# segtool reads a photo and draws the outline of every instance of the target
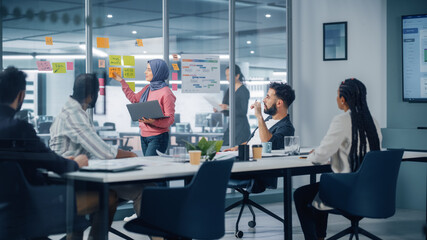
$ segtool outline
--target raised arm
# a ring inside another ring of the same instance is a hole
[[[136,96],[139,94],[137,94],[131,90],[129,86],[124,79],[120,77],[117,73],[114,72],[113,75],[114,75],[113,79],[117,81],[121,84],[122,88],[122,90],[124,93],[126,97],[131,103],[135,103],[139,102],[140,99]]]

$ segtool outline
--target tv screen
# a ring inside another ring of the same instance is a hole
[[[427,14],[419,14],[421,15],[402,16],[402,52],[403,60],[402,58],[403,68],[403,101],[414,102],[427,102]]]

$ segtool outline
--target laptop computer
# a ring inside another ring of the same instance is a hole
[[[144,118],[153,119],[166,118],[170,116],[164,116],[163,112],[158,101],[154,99],[154,101],[141,102],[141,103],[128,104],[126,105],[133,121],[137,121],[140,119]]]

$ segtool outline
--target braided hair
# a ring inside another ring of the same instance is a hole
[[[351,112],[350,112],[352,128],[352,143],[349,155],[350,168],[352,172],[356,171],[360,166],[367,151],[367,147],[366,140],[368,140],[370,150],[380,150],[380,145],[377,130],[367,104],[366,97],[366,88],[362,82],[354,78],[347,79],[340,84],[339,89],[339,96],[344,98],[348,105]]]

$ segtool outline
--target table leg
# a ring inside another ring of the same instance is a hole
[[[283,178],[283,182],[284,204],[284,239],[287,240],[292,240],[292,183],[291,170],[285,170]]]
[[[102,219],[101,224],[101,231],[104,235],[104,239],[108,239],[109,225],[109,198],[109,184],[107,183],[103,183],[100,190],[99,194],[100,206],[99,206],[101,218]]]
[[[315,184],[316,182],[316,174],[312,174],[314,173],[310,174],[310,184]]]

